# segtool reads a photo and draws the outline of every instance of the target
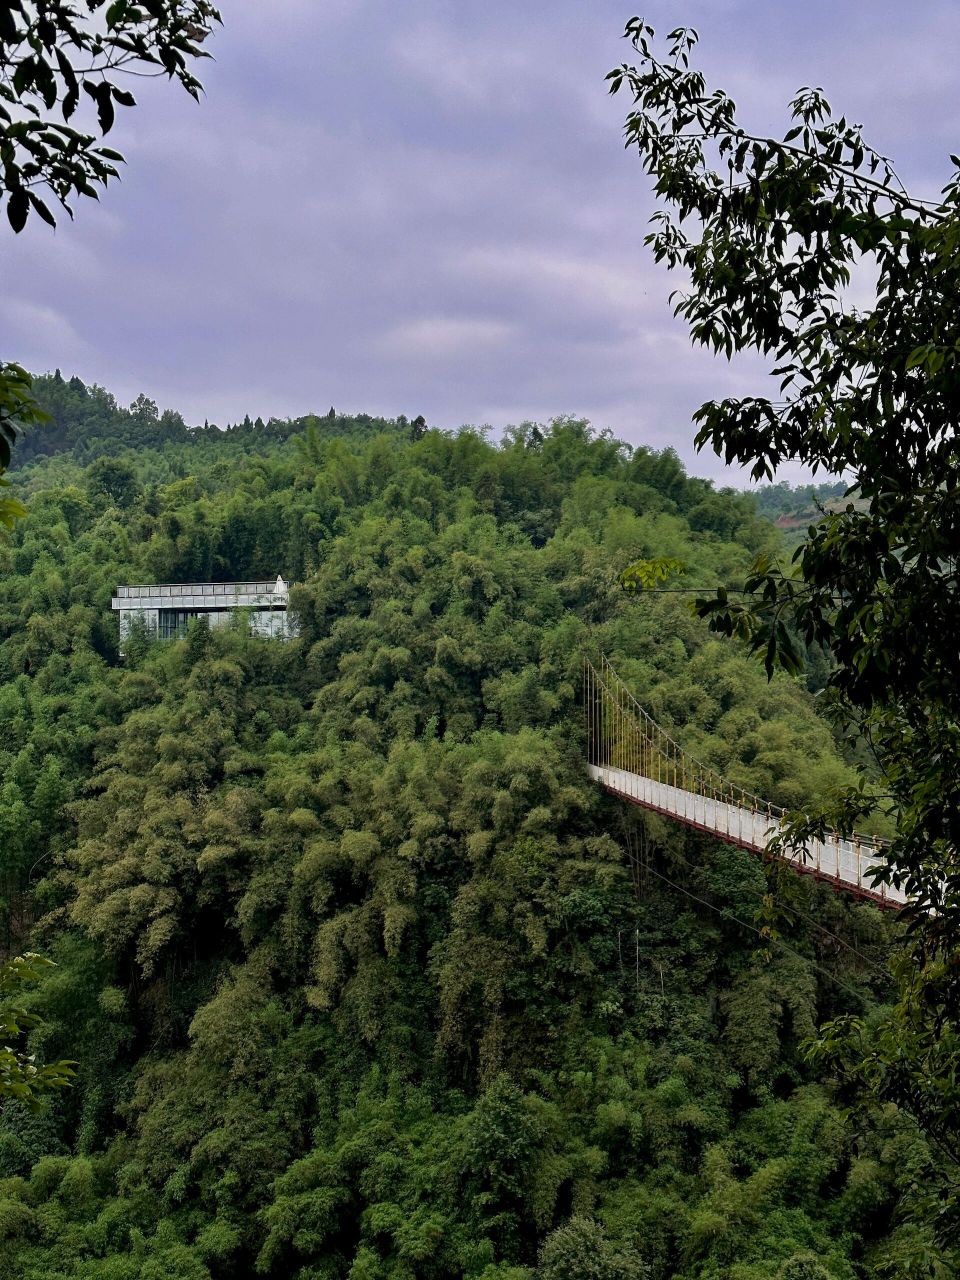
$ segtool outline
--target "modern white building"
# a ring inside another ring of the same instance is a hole
[[[136,620],[141,620],[148,631],[164,638],[173,638],[183,633],[189,620],[196,617],[206,617],[211,627],[225,625],[236,610],[247,611],[251,630],[256,634],[286,639],[297,634],[294,620],[288,613],[288,584],[279,575],[275,582],[265,581],[148,585],[120,585],[110,604],[119,615],[121,648]]]

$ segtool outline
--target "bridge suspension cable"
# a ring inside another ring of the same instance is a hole
[[[650,717],[602,655],[596,666],[585,658],[583,684],[588,770],[604,789],[630,802],[752,852],[764,854],[779,833],[787,811],[726,780],[718,772],[693,757]],[[828,830],[823,837],[806,841],[803,849],[775,848],[775,854],[799,870],[887,907],[901,907],[907,897],[899,887],[874,882],[872,872],[886,864],[881,840],[859,834],[848,839]]]

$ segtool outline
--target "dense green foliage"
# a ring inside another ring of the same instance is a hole
[[[891,1102],[909,1108],[947,1159],[949,1177],[925,1202],[925,1215],[946,1244],[960,1250],[960,644],[960,462],[957,432],[960,373],[960,156],[951,154],[939,200],[918,199],[906,190],[888,160],[867,143],[859,125],[834,116],[820,89],[802,88],[791,103],[789,125],[779,138],[749,131],[740,123],[735,103],[695,65],[696,31],[678,27],[659,48],[652,27],[635,17],[625,29],[639,60],[610,72],[611,89],[630,93],[626,143],[638,149],[659,198],[648,245],[685,283],[674,305],[696,342],[728,357],[748,349],[768,358],[775,391],[705,403],[697,412],[698,443],[768,479],[788,460],[846,479],[859,496],[809,526],[788,571],[769,557],[758,557],[737,600],[718,593],[701,608],[719,633],[745,638],[768,665],[800,666],[796,636],[833,654],[826,692],[851,734],[869,742],[896,830],[883,875],[906,890],[913,954],[899,967],[900,999],[890,1017],[874,1029],[855,1019],[831,1028],[825,1050],[880,1107]],[[850,828],[865,805],[855,786],[824,815],[806,814],[793,828],[800,837],[826,822]],[[850,286],[855,273],[865,289],[855,301]]]
[[[626,810],[586,781],[578,691],[580,652],[606,651],[658,719],[710,764],[783,805],[812,802],[854,779],[801,681],[766,677],[734,644],[712,637],[680,595],[626,598],[616,572],[641,556],[683,560],[689,585],[736,584],[775,534],[745,499],[686,476],[673,454],[630,449],[574,420],[510,431],[498,447],[471,430],[453,436],[400,422],[333,418],[194,433],[150,409],[119,410],[104,393],[54,378],[40,385],[60,451],[18,472],[30,514],[7,539],[0,585],[2,925],[11,949],[29,937],[58,963],[33,1002],[36,1051],[80,1059],[76,1082],[37,1117],[8,1102],[0,1112],[0,1269],[16,1280],[206,1280],[210,1278],[567,1280],[858,1280],[901,1275],[932,1246],[926,1233],[897,1225],[898,1203],[937,1171],[914,1127],[896,1108],[858,1122],[800,1049],[825,1017],[878,1014],[893,922],[806,879],[794,884],[791,925],[763,951],[753,922],[767,883],[752,857]],[[121,662],[109,599],[117,582],[275,576],[289,577],[302,635],[288,644],[196,625],[176,643],[136,636]]]
[[[32,397],[32,381],[29,374],[20,366],[10,362],[0,361],[0,488],[9,488],[9,482],[5,477],[6,468],[10,465],[12,449],[19,433],[26,424],[40,425],[44,416]],[[10,529],[25,513],[23,507],[15,498],[0,497],[0,525]]]

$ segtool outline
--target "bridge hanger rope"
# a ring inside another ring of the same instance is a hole
[[[871,971],[878,977],[889,983],[891,976],[887,966],[872,958],[855,946],[827,927],[820,918],[791,902],[789,912],[801,917],[814,927],[855,956],[867,970]],[[718,912],[753,930],[766,941],[768,935],[764,935],[758,926],[749,924],[738,917],[729,909],[711,904],[700,898],[696,898]],[[697,866],[672,849],[669,857],[679,862],[691,872],[697,872]],[[794,953],[818,968],[818,962],[798,952]],[[674,883],[651,867],[648,871],[669,883]],[[681,886],[674,886],[690,896],[696,896]],[[771,936],[770,941],[783,941],[775,936]]]
[[[601,785],[622,798],[748,850],[780,858],[797,868],[884,905],[901,907],[907,899],[899,887],[874,882],[874,875],[886,862],[883,852],[890,842],[857,833],[848,838],[830,830],[791,847],[780,840],[787,810],[728,780],[688,752],[647,713],[601,653],[598,667],[584,656],[583,691],[589,771]]]
[[[642,726],[653,732],[644,734],[656,747],[667,762],[679,762],[682,780],[689,774],[690,782],[699,778],[710,782],[718,797],[722,795],[738,796],[746,807],[782,818],[786,813],[785,809],[769,802],[739,785],[728,783],[716,769],[705,764],[686,750],[648,714],[615,671],[605,655],[600,653],[601,672],[597,672],[589,660],[585,660],[605,695],[612,699],[619,713],[625,702]]]
[[[864,998],[864,992],[853,987],[833,973],[818,961],[804,955],[778,935],[770,936],[765,935],[758,926],[745,921],[728,909],[717,906],[653,868],[649,868],[650,873],[682,894],[722,916],[731,920],[754,933],[766,944],[777,945],[822,974],[832,983],[852,995],[861,1003]],[[866,961],[878,974],[889,980],[890,974],[878,966]]]

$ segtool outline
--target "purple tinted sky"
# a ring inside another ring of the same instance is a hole
[[[608,0],[409,0],[400,6],[377,0],[226,0],[226,24],[202,73],[208,93],[199,107],[170,86],[148,83],[113,135],[129,160],[122,182],[53,233],[38,223],[18,238],[1,232],[0,351],[36,370],[57,367],[108,386],[125,402],[141,391],[195,421],[337,409],[425,416],[431,425],[494,424],[576,412],[636,443],[674,446],[697,472],[735,481],[711,455],[693,455],[690,414],[707,397],[763,388],[763,373],[752,363],[732,367],[692,348],[667,306],[668,282],[641,247],[651,206],[639,161],[621,148],[620,130],[627,99],[606,97],[603,74],[631,52],[619,35],[632,10]],[[654,0],[644,12],[660,31],[682,21],[700,28],[703,65],[740,104],[745,124],[781,129],[793,90],[814,82],[924,191],[937,191],[960,144],[960,9],[953,0],[929,0],[911,9],[894,0],[786,3],[756,0]]]

